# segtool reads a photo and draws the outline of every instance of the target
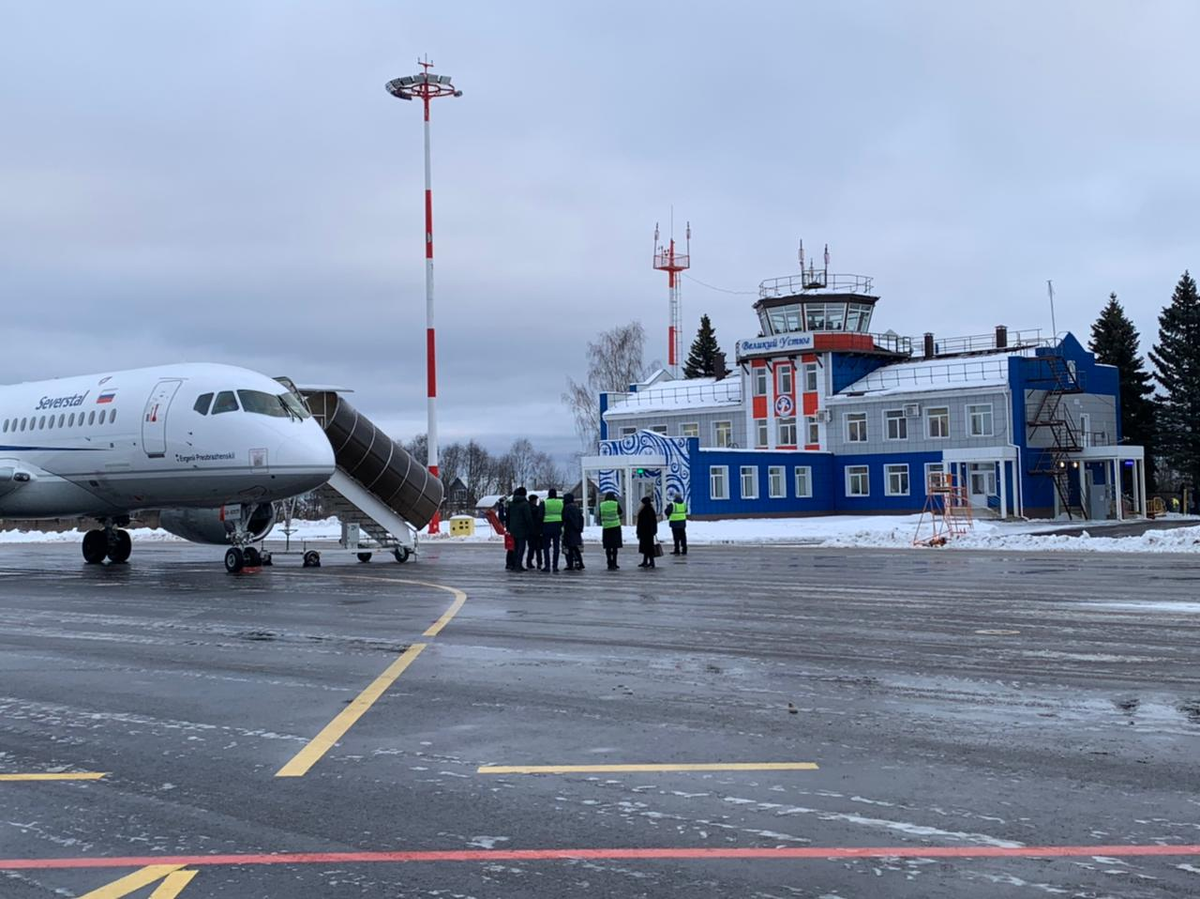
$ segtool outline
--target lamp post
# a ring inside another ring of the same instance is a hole
[[[388,82],[385,87],[389,94],[401,100],[423,99],[424,112],[425,237],[425,247],[427,382],[427,410],[428,414],[427,437],[429,471],[437,477],[439,468],[436,408],[436,342],[435,338],[433,261],[434,257],[432,210],[430,134],[430,104],[432,100],[444,97],[461,97],[463,92],[454,88],[450,76],[429,73],[433,65],[427,58],[419,63],[423,70],[420,74],[398,78]],[[439,516],[436,512],[429,525],[429,534],[439,533]]]

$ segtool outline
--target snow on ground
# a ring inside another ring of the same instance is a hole
[[[912,548],[921,516],[853,516],[845,515],[787,519],[781,518],[688,522],[688,539],[690,545],[751,544],[802,545],[850,547]],[[946,548],[987,550],[1188,553],[1200,553],[1200,518],[1195,526],[1150,531],[1135,537],[1100,538],[1106,522],[1086,522],[1081,525],[1092,530],[1079,538],[1038,532],[1062,526],[1063,522],[1015,522],[977,521],[972,532],[951,541]],[[319,521],[293,521],[291,538],[293,542],[338,540],[341,526],[335,517]],[[58,533],[7,531],[0,532],[0,543],[78,543],[83,533],[75,530]],[[477,519],[474,537],[450,537],[448,520],[442,522],[442,533],[432,538],[423,530],[421,540],[501,544],[501,539],[484,519]],[[179,539],[160,529],[135,529],[130,532],[135,541],[170,541]],[[602,531],[594,525],[585,530],[585,543],[598,545]],[[273,544],[286,538],[282,522],[270,534],[269,542]],[[633,528],[624,528],[623,535],[626,546],[636,547],[637,540]],[[671,538],[665,521],[659,528],[660,539],[669,546]],[[930,533],[926,521],[923,534]]]

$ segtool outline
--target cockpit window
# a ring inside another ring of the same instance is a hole
[[[196,401],[194,406],[194,410],[202,415],[207,415],[213,398],[213,393],[209,392],[201,395]]]
[[[217,396],[212,408],[213,415],[229,412],[234,412],[239,410],[237,399],[233,391],[222,391]]]
[[[274,417],[289,417],[289,412],[284,405],[280,396],[260,391],[243,389],[237,392],[244,410],[249,413],[266,415]]]
[[[312,416],[302,399],[293,392],[289,392],[282,395],[280,398],[286,407],[302,421]]]

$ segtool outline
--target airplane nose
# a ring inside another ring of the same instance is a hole
[[[304,422],[281,443],[271,460],[270,465],[273,474],[285,474],[290,473],[300,476],[319,477],[322,484],[335,470],[334,452],[327,436],[317,423],[311,419]]]

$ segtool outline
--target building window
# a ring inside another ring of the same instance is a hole
[[[793,393],[793,367],[789,364],[779,364],[777,368],[778,389],[777,393],[781,395],[789,395]]]
[[[740,475],[741,497],[744,500],[758,499],[758,466],[740,466]]]
[[[770,498],[786,498],[786,475],[784,466],[769,466],[769,494]]]
[[[889,496],[906,496],[910,495],[909,472],[909,466],[905,464],[887,464],[885,468],[885,494]]]
[[[869,466],[848,466],[845,471],[846,475],[846,496],[851,497],[864,497],[870,495],[869,480]]]
[[[768,424],[766,419],[756,420],[756,448],[767,448],[769,437]]]
[[[664,424],[665,425],[655,425],[648,429],[655,433],[662,435],[667,435],[668,431],[668,426]]]
[[[767,370],[765,366],[761,366],[753,369],[753,396],[766,396],[767,392]]]
[[[807,444],[812,446],[819,445],[820,441],[820,430],[818,421],[813,417],[806,417]]]
[[[946,468],[945,463],[925,463],[925,475],[926,493],[930,492],[936,487],[942,487],[946,485]]]
[[[885,432],[885,436],[887,440],[907,440],[907,420],[902,409],[900,410],[887,410],[884,412]]]
[[[636,426],[621,426],[619,432],[619,436],[623,438],[635,435],[637,430]]]
[[[930,439],[946,438],[950,437],[949,424],[949,407],[931,407],[926,409],[927,434]]]
[[[968,436],[975,437],[988,437],[993,436],[993,417],[991,404],[981,404],[977,405],[968,405],[966,409],[968,424]]]
[[[798,466],[794,468],[794,478],[795,496],[798,498],[810,498],[812,494],[811,467],[807,466]]]
[[[728,466],[710,466],[710,498],[714,500],[725,500],[729,498],[728,483]]]
[[[781,418],[777,420],[778,432],[778,437],[777,444],[780,446],[796,446],[796,418]]]
[[[732,446],[732,421],[717,421],[713,423],[714,437],[714,445],[719,448],[724,448]]]
[[[680,424],[680,436],[686,438],[699,438],[699,424],[694,422]]]
[[[805,387],[805,392],[816,392],[818,389],[818,368],[816,363],[806,363],[804,367]]]
[[[861,413],[846,413],[845,417],[846,425],[846,438],[848,442],[867,442],[867,414],[863,412]]]

